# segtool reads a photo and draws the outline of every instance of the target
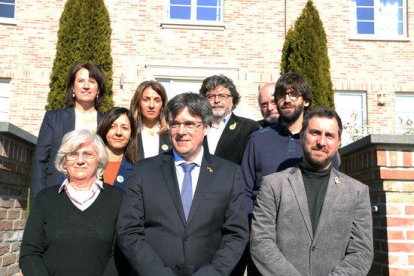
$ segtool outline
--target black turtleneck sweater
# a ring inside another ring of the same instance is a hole
[[[311,168],[306,166],[303,161],[298,165],[302,173],[305,188],[306,192],[309,211],[312,226],[314,236],[316,229],[326,193],[332,166],[324,170]]]

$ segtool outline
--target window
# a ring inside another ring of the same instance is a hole
[[[396,96],[395,111],[396,109],[396,134],[414,134],[414,108],[413,110],[414,102],[414,93],[397,93]]]
[[[6,23],[10,22],[10,23],[14,22],[15,18],[15,0],[0,0],[0,23]]]
[[[8,79],[0,78],[0,121],[7,122],[9,121],[9,109],[11,92],[10,81],[12,80]]]
[[[343,124],[342,145],[343,146],[353,142],[367,135],[368,134],[367,127],[366,92],[336,92],[334,95],[335,106],[337,112],[341,118]]]
[[[167,6],[166,13],[167,11],[166,17],[168,21],[178,23],[193,24],[197,25],[198,24],[215,24],[223,22],[223,0],[169,0]]]
[[[406,38],[407,36],[406,24],[407,20],[406,0],[351,0],[351,35],[357,37],[363,38],[386,39],[397,39]]]
[[[191,92],[198,93],[202,83],[202,80],[198,81],[194,80],[176,79],[155,79],[159,82],[166,88],[167,92],[168,99],[170,99],[179,94],[186,92]]]

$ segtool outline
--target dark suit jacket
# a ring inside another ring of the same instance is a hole
[[[271,174],[263,178],[262,187],[255,203],[251,233],[251,255],[259,271],[264,275],[367,275],[372,263],[373,253],[372,220],[369,190],[368,186],[336,170],[332,169],[318,224],[315,233],[313,232],[302,174],[298,167],[287,169],[281,172]]]
[[[206,153],[203,158],[198,181],[188,220],[185,219],[177,180],[172,151],[152,158],[145,159],[136,163],[127,185],[119,215],[117,228],[119,246],[136,273],[142,276],[167,275],[228,275],[239,260],[248,240],[248,225],[243,194],[243,180],[239,166]]]
[[[243,155],[246,145],[251,133],[255,131],[260,128],[259,124],[257,122],[247,118],[239,117],[232,113],[220,138],[214,155],[218,156],[222,158],[233,162],[240,165],[242,161]],[[204,148],[208,150],[207,136],[206,136],[203,144]]]
[[[75,112],[74,108],[64,108],[46,112],[40,129],[36,147],[32,163],[31,176],[31,204],[33,203],[36,196],[40,191],[47,187],[61,184],[65,177],[59,172],[55,168],[54,162],[62,141],[63,136],[67,133],[75,129]],[[98,123],[102,120],[103,114],[98,111],[97,121]]]
[[[125,187],[128,179],[130,176],[132,172],[133,164],[127,160],[128,159],[124,156],[122,160],[122,162],[117,174],[117,177],[116,177],[114,182],[113,185],[122,189],[123,191]]]
[[[166,152],[172,149],[172,146],[170,138],[168,134],[163,134],[159,135],[159,154]],[[141,160],[145,158],[144,156],[144,152],[142,138],[141,134],[140,132],[137,136],[138,150],[138,159],[136,160]]]

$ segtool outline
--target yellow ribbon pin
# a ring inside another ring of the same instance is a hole
[[[229,127],[230,130],[234,130],[236,127],[237,123],[236,122],[231,125]]]

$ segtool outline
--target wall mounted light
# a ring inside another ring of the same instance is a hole
[[[123,89],[125,78],[124,74],[122,73],[120,77],[119,82],[120,89]]]
[[[385,95],[384,93],[381,93],[377,94],[377,105],[380,106],[384,106],[385,104]]]

